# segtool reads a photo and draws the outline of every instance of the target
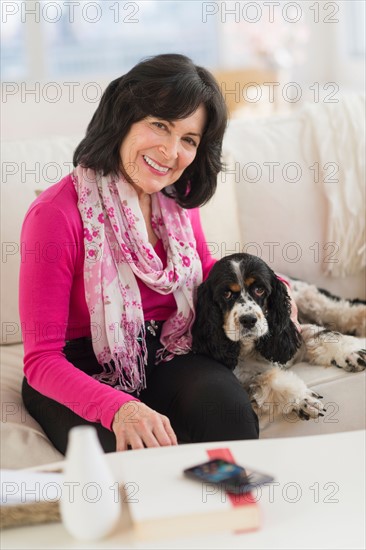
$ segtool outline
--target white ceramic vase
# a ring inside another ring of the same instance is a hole
[[[122,504],[116,481],[113,477],[104,455],[104,452],[99,441],[95,428],[91,426],[79,426],[72,429],[69,434],[64,473],[64,484],[62,490],[62,497],[60,501],[60,511],[63,523],[67,531],[74,537],[80,540],[96,540],[107,536],[115,527],[120,517],[122,509]]]

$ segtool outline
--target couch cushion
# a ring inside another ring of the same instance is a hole
[[[2,143],[1,222],[2,248],[1,285],[0,301],[2,325],[1,336],[1,344],[8,344],[21,342],[21,334],[18,307],[18,284],[20,260],[20,232],[24,217],[31,203],[35,200],[37,191],[45,189],[58,181],[72,169],[72,158],[73,150],[81,139],[77,137],[55,137],[50,139],[29,140],[8,142]]]
[[[293,413],[286,415],[281,413],[274,418],[267,410],[260,418],[260,438],[303,436],[366,429],[366,371],[355,373],[349,373],[340,368],[315,366],[302,362],[291,368],[309,387],[323,396],[322,400],[326,409],[325,415],[317,419],[306,421],[300,419]],[[360,340],[360,348],[365,346],[365,340]]]
[[[50,442],[39,424],[30,416],[23,404],[21,394],[21,387],[23,376],[22,366],[23,362],[23,344],[0,346],[0,355],[1,363],[0,376],[1,390],[0,394],[1,404],[1,441],[0,452],[1,468],[22,468],[57,461],[63,458]]]
[[[276,271],[314,283],[344,297],[366,298],[366,276],[364,271],[356,275],[341,278],[327,277],[324,271],[329,262],[337,261],[337,243],[326,243],[327,203],[321,178],[331,177],[331,170],[337,159],[328,159],[334,164],[323,170],[319,162],[319,153],[305,112],[298,110],[291,114],[258,119],[232,119],[224,141],[225,151],[231,154],[233,159],[229,168],[235,177],[241,235],[240,250],[259,255]]]
[[[220,172],[217,181],[217,188],[216,192],[210,201],[201,208],[201,219],[204,232],[208,247],[212,255],[218,259],[230,253],[235,251],[237,244],[240,240],[240,230],[238,204],[236,195],[235,176],[236,175],[224,172]],[[224,152],[223,159],[224,165],[229,165],[231,161],[230,154]]]

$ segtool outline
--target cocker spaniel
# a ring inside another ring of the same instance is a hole
[[[360,349],[360,342],[355,336],[366,336],[366,304],[359,300],[343,300],[304,282],[290,279],[291,291],[298,308],[298,317],[301,324],[300,333],[291,319],[291,301],[285,285],[262,259],[249,254],[239,253],[222,258],[214,265],[206,281],[197,288],[196,317],[192,331],[194,352],[207,355],[233,369],[235,374],[250,394],[255,411],[261,412],[262,407],[271,403],[289,412],[293,410],[303,419],[316,418],[324,415],[325,410],[320,395],[310,389],[289,367],[295,363],[303,360],[313,364],[339,367],[350,372],[363,371],[366,366],[366,349]]]

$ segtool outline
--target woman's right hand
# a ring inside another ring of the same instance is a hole
[[[153,447],[177,445],[177,439],[168,418],[152,409],[140,401],[129,401],[123,405],[116,413],[112,425],[112,429],[116,437],[116,452],[127,450],[128,446],[134,449],[138,449],[146,447]]]

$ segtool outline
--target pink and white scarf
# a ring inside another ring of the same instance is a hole
[[[98,361],[103,367],[103,372],[95,377],[128,392],[139,391],[146,387],[145,370],[147,359],[144,319],[139,289],[136,280],[136,275],[148,286],[161,294],[173,293],[178,309],[164,324],[160,338],[163,346],[159,353],[160,360],[168,360],[176,354],[185,354],[191,350],[191,329],[194,319],[193,292],[202,281],[202,265],[196,249],[196,243],[188,213],[173,200],[160,193],[151,194],[152,224],[155,233],[162,241],[167,254],[167,264],[165,268],[149,240],[146,227],[136,191],[123,177],[114,178],[77,166],[73,172],[73,180],[78,197],[78,207],[83,222],[85,251],[84,276],[86,299],[91,318],[93,348]]]

